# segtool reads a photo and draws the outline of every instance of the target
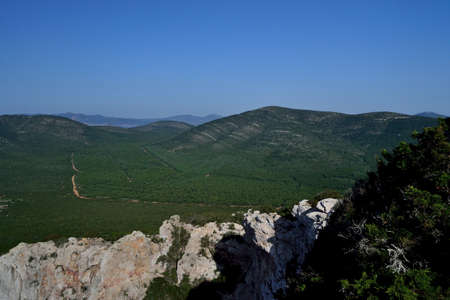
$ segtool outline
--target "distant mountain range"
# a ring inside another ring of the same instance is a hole
[[[424,112],[416,114],[416,116],[426,117],[433,118],[445,118],[448,116],[440,114],[439,114],[432,112]]]
[[[67,113],[56,114],[59,116],[71,119],[87,125],[96,126],[114,126],[128,128],[146,125],[152,123],[159,121],[172,121],[183,122],[195,126],[215,120],[221,118],[222,116],[216,114],[212,114],[205,116],[183,115],[179,115],[162,118],[148,118],[144,119],[111,117],[95,114],[97,115],[91,115],[76,113],[67,112]]]
[[[204,116],[198,116],[186,114],[187,115],[178,115],[161,118],[133,118],[111,117],[98,114],[93,115],[78,113],[67,112],[65,113],[54,114],[54,115],[64,117],[91,126],[112,126],[116,127],[129,128],[147,125],[153,123],[160,121],[173,121],[185,123],[195,126],[201,125],[215,120],[223,118],[223,116],[216,114],[211,114]],[[413,115],[415,116],[431,118],[445,118],[449,116],[433,112],[423,112]],[[23,114],[26,115],[35,115],[33,114]]]

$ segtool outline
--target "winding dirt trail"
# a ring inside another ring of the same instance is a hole
[[[74,153],[72,153],[71,157],[72,169],[76,172],[80,172],[79,169],[77,169],[74,163]]]
[[[76,179],[76,175],[73,175],[72,178],[73,192],[76,197],[82,199],[88,199],[90,198],[80,195],[80,194],[78,190],[78,188],[76,184],[75,177]]]
[[[80,195],[78,188],[76,184],[76,175],[73,175],[72,178],[73,192],[76,197],[82,199],[88,199],[90,198]],[[71,158],[72,167],[73,171],[78,172],[80,172],[80,170],[76,168],[75,164],[74,163],[74,153],[72,153]]]

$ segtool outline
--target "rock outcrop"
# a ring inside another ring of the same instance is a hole
[[[175,284],[187,278],[193,286],[205,280],[212,280],[231,267],[235,272],[235,289],[220,294],[225,298],[234,299],[273,299],[275,293],[282,291],[286,286],[285,277],[287,264],[294,263],[299,268],[306,254],[311,248],[321,228],[325,226],[329,216],[338,202],[334,199],[326,199],[319,202],[316,208],[312,208],[306,200],[293,207],[291,218],[282,217],[274,213],[269,214],[251,210],[246,213],[243,225],[231,223],[209,223],[202,226],[195,226],[181,222],[179,216],[173,216],[168,220],[164,221],[157,235],[147,236],[140,232],[136,231],[112,243],[99,238],[71,238],[64,244],[57,246],[53,241],[31,244],[21,243],[0,258],[0,299],[14,300],[19,299],[143,299],[149,286],[154,278],[166,276],[169,270],[176,272]]]
[[[299,271],[306,255],[311,249],[318,236],[320,230],[326,226],[329,217],[338,203],[337,199],[328,198],[319,202],[315,208],[311,207],[307,200],[303,200],[299,204],[294,206],[291,212],[292,218],[282,217],[276,213],[262,214],[257,211],[250,211],[245,215],[244,224],[245,232],[244,236],[246,252],[249,258],[240,264],[241,270],[245,275],[238,284],[234,292],[226,298],[233,299],[274,299],[275,294],[282,293],[286,287],[286,271],[288,266],[294,266]],[[228,263],[239,265],[240,259],[236,257],[237,261]]]

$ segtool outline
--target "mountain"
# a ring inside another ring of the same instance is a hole
[[[254,110],[213,121],[191,129],[167,144],[174,151],[199,148],[211,146],[211,150],[217,150],[238,147],[272,150],[280,146],[283,148],[283,152],[297,150],[318,143],[331,145],[336,142],[343,142],[365,146],[370,146],[380,138],[384,144],[386,138],[391,138],[391,131],[398,130],[397,136],[401,135],[408,140],[410,133],[410,128],[417,126],[423,127],[424,125],[434,123],[420,118],[401,114],[386,112],[378,112],[354,115],[340,113],[303,110],[292,109],[272,106]]]
[[[0,118],[0,151],[7,146],[15,146],[18,153],[22,151],[29,152],[38,152],[42,153],[63,151],[63,149],[76,149],[96,144],[124,142],[130,139],[134,141],[145,140],[159,141],[165,139],[167,139],[191,128],[192,125],[180,122],[172,121],[159,121],[139,127],[127,128],[108,126],[89,126],[79,122],[63,117],[48,115],[2,115]]]
[[[164,129],[168,130],[172,130],[172,129],[178,132],[184,131],[192,128],[193,126],[187,123],[182,122],[178,121],[159,121],[151,123],[150,123],[146,125],[134,127],[130,129],[136,131],[145,132],[159,130]]]
[[[77,113],[62,113],[57,115],[59,116],[71,119],[88,125],[97,126],[115,126],[127,128],[141,126],[151,123],[159,121],[175,121],[187,123],[195,126],[217,119],[222,117],[219,115],[213,114],[201,117],[200,116],[186,115],[179,115],[163,118],[148,118],[144,119],[126,118],[109,117],[100,115],[89,115]]]
[[[432,112],[424,112],[416,114],[416,116],[426,117],[433,118],[446,118],[447,116],[440,114]]]
[[[29,116],[31,115],[2,115],[0,118],[0,136],[11,141],[20,142],[18,141],[26,142],[31,140],[29,139],[38,140],[53,138],[59,141],[68,140],[83,140],[87,137],[85,135],[89,127],[83,124],[61,117],[41,115]]]
[[[216,120],[193,128],[169,140],[152,146],[153,151],[168,161],[176,161],[185,170],[195,170],[210,175],[210,180],[222,180],[224,185],[232,179],[246,185],[246,192],[241,190],[241,199],[251,199],[257,196],[260,200],[275,197],[282,185],[284,189],[283,195],[302,192],[307,196],[326,188],[342,190],[351,185],[355,178],[363,177],[366,171],[374,166],[374,158],[384,148],[390,148],[403,140],[409,141],[412,130],[419,130],[426,126],[436,125],[436,120],[387,112],[381,112],[353,115],[339,113],[289,109],[280,107],[267,107]]]

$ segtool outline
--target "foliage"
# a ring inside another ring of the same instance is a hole
[[[177,268],[178,262],[182,257],[184,253],[185,248],[190,238],[190,234],[182,227],[174,227],[174,228],[171,234],[172,236],[172,242],[167,254],[159,257],[157,262],[165,263],[166,267],[165,277],[168,282],[172,284],[176,284],[178,280],[177,277]]]
[[[182,227],[174,227],[171,233],[172,238],[172,242],[167,254],[158,258],[158,263],[164,263],[166,266],[166,270],[163,277],[154,279],[147,290],[147,293],[145,299],[170,299],[174,300],[181,299],[186,299],[187,296],[192,287],[189,282],[189,278],[185,276],[178,285],[177,269],[178,261],[182,258],[186,246],[191,235]]]
[[[351,194],[331,219],[330,224],[321,234],[314,248],[307,258],[301,276],[291,274],[288,297],[320,298],[373,299],[383,298],[398,299],[443,299],[449,297],[449,273],[445,262],[450,260],[449,235],[449,194],[450,154],[449,131],[450,119],[441,120],[437,127],[425,128],[423,132],[412,134],[418,143],[401,143],[391,152],[383,151],[382,158],[377,161],[377,170],[368,174],[367,178],[356,183]],[[308,274],[316,274],[324,279],[321,284],[313,283]]]
[[[189,282],[189,279],[185,276],[182,281],[178,286],[169,281],[165,278],[157,278],[153,279],[150,285],[147,290],[144,300],[183,300],[187,298],[192,287]]]
[[[394,275],[392,280],[387,284],[382,284],[381,282],[377,282],[377,274],[373,274],[371,278],[366,272],[363,272],[362,277],[351,283],[346,280],[341,281],[343,294],[344,292],[346,299],[377,299],[381,298],[398,299],[406,299],[410,300],[419,299],[444,299],[444,295],[442,293],[442,288],[438,286],[433,286],[433,280],[431,272],[425,269],[412,269],[404,274],[398,274]]]

